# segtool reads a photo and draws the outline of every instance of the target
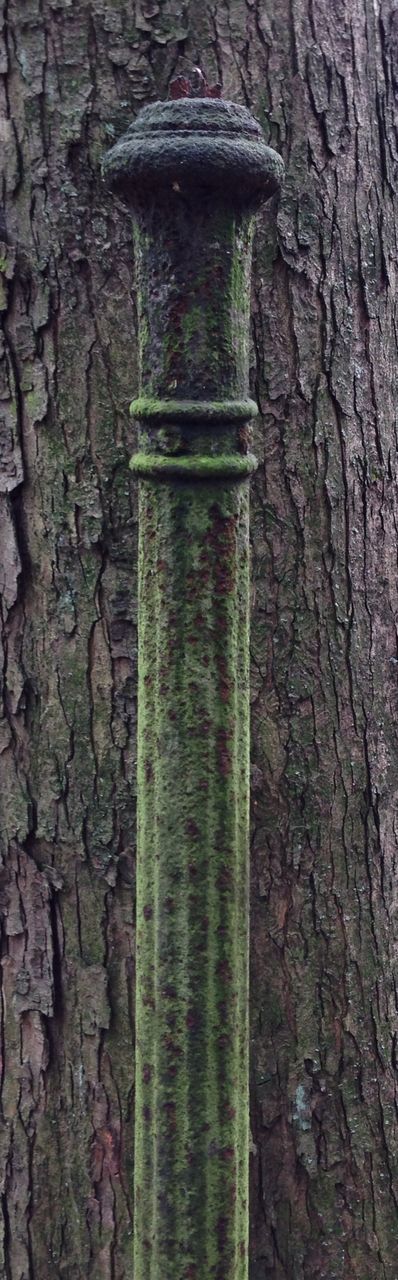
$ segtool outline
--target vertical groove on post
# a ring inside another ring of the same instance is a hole
[[[264,145],[259,127],[245,109],[220,101],[193,99],[148,107],[106,159],[106,174],[134,208],[140,315],[141,395],[132,407],[140,422],[140,449],[131,464],[140,476],[137,931],[136,1098],[134,1280],[246,1280],[248,1268],[248,1050],[249,580],[248,477],[255,463],[249,451],[248,422],[256,408],[247,397],[251,238],[254,209],[278,188],[282,169],[280,159]]]

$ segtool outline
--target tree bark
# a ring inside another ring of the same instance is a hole
[[[397,955],[397,500],[396,155],[398,12],[394,0],[220,0],[206,1],[10,0],[2,5],[2,113],[0,123],[4,172],[0,233],[1,644],[3,717],[0,722],[2,951],[0,1188],[1,1192],[0,1273],[8,1280],[132,1280],[133,1037],[136,619],[136,489],[127,469],[133,446],[127,406],[138,388],[130,217],[107,194],[100,175],[101,156],[145,101],[166,96],[169,79],[198,61],[231,99],[248,104],[264,125],[267,141],[285,156],[287,175],[277,217],[263,213],[256,236],[252,384],[262,413],[255,446],[262,463],[252,485],[253,583],[252,652],[252,1280],[395,1280],[398,1273]]]

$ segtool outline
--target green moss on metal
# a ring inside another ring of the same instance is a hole
[[[249,596],[248,476],[256,463],[249,451],[248,344],[251,250],[254,208],[276,189],[282,162],[263,146],[258,128],[242,107],[201,99],[194,103],[158,104],[148,110],[105,161],[106,171],[134,208],[141,359],[141,394],[131,407],[140,420],[139,450],[130,463],[140,478],[137,913],[136,1102],[134,1280],[248,1280],[248,826],[249,790],[248,600]]]
[[[138,418],[166,421],[175,421],[181,418],[191,423],[201,421],[241,420],[245,422],[250,418],[257,417],[258,409],[256,402],[250,398],[227,400],[190,400],[160,399],[153,397],[141,396],[132,401],[129,413]]]
[[[135,1277],[144,1280],[248,1280],[248,855],[249,759],[248,624],[248,476],[256,464],[238,427],[253,415],[247,394],[249,285],[252,219],[219,205],[191,210],[191,224],[182,205],[147,216],[152,236],[139,239],[140,313],[149,338],[142,346],[142,383],[145,393],[131,408],[142,421],[139,451],[130,464],[141,476],[139,576],[140,605],[138,751],[137,1006],[135,1198]],[[172,440],[165,436],[166,421],[176,424]]]
[[[137,1024],[135,1273],[137,1277],[207,1280],[211,1276],[244,1280],[247,1274],[248,1031],[247,1016],[248,887],[247,878],[249,731],[248,700],[248,485],[200,484],[179,481],[165,486],[142,482],[140,504],[140,614],[138,764],[138,858],[137,947],[138,985]]]
[[[140,474],[151,473],[159,477],[179,474],[183,476],[187,474],[200,479],[209,478],[213,476],[227,476],[238,479],[250,474],[256,469],[257,461],[253,454],[248,454],[240,456],[231,454],[223,455],[205,456],[194,453],[188,456],[164,456],[157,454],[136,453],[132,458],[130,464],[131,469]]]

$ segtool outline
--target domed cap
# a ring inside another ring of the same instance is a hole
[[[283,173],[283,162],[280,156],[265,144],[261,127],[246,108],[214,96],[194,97],[185,96],[166,102],[159,102],[146,106],[124,135],[105,157],[103,171],[109,185],[132,206],[144,204],[151,193],[178,193],[187,198],[208,193],[218,198],[225,196],[234,205],[256,207],[267,200],[279,189]]]

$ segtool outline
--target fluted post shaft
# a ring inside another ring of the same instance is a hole
[[[259,127],[246,110],[226,102],[198,98],[149,106],[107,158],[106,169],[113,186],[129,201],[134,215],[139,311],[141,390],[131,409],[140,421],[140,447],[131,464],[140,477],[137,948],[135,1201],[135,1280],[246,1280],[248,1223],[248,1063],[249,579],[248,479],[255,463],[250,451],[249,421],[257,409],[248,396],[248,362],[251,244],[254,210],[279,187],[281,160],[265,146]]]

